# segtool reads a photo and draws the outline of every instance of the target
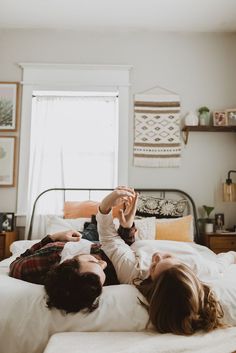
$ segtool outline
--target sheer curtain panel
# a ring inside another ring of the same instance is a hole
[[[93,94],[76,96],[72,95],[49,95],[34,93],[32,100],[31,130],[30,147],[29,180],[27,202],[27,231],[34,201],[39,193],[49,188],[60,187],[101,188],[112,188],[117,185],[118,165],[118,98],[115,93],[105,96]],[[45,227],[44,214],[62,214],[63,206],[62,194],[56,197],[52,193],[50,198],[42,199],[36,210],[33,232],[33,239],[45,233]]]

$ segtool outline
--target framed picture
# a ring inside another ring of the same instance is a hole
[[[236,124],[236,108],[234,109],[230,109],[226,110],[227,120],[228,118],[228,124],[231,126],[235,126]]]
[[[228,124],[228,120],[227,115],[225,111],[216,111],[214,112],[213,113],[213,125],[216,126],[227,126]]]
[[[0,132],[3,131],[16,131],[17,127],[17,123],[19,111],[19,83],[15,82],[0,82]]]
[[[14,213],[0,213],[0,230],[1,232],[8,231],[10,231],[9,232],[14,230]]]
[[[14,186],[15,182],[15,160],[16,150],[15,152],[16,146],[16,137],[4,136],[0,136],[0,187],[3,186]]]
[[[216,230],[221,231],[219,230],[223,230],[224,226],[224,214],[222,213],[219,213],[215,214],[215,224]]]

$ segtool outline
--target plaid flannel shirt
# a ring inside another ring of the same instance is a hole
[[[61,253],[66,243],[57,241],[53,242],[49,235],[48,235],[39,242],[35,244],[29,249],[28,249],[13,261],[10,265],[10,269],[9,276],[29,282],[39,284],[44,284],[46,274],[54,264],[60,264],[61,257]],[[108,265],[104,271],[106,275],[105,285],[119,284],[114,267],[111,262],[102,250],[100,244],[95,244],[91,242],[91,254],[95,254],[100,256],[102,260],[106,261]],[[125,242],[130,245],[134,242],[136,229],[134,223],[131,229],[129,229],[119,226],[118,233]]]

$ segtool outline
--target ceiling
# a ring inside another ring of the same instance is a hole
[[[47,29],[102,30],[129,31],[139,30],[156,31],[213,32],[236,32],[236,0],[37,0],[0,0],[0,29]]]

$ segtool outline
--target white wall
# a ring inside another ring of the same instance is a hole
[[[236,107],[236,34],[184,34],[145,32],[114,33],[96,32],[90,32],[26,30],[2,30],[0,34],[0,81],[21,81],[21,71],[17,64],[19,62],[38,62],[92,64],[126,64],[133,65],[131,94],[159,85],[179,93],[182,103],[182,115],[203,105],[207,105],[213,110]],[[225,212],[226,221],[228,225],[236,224],[236,204],[222,204],[220,190],[221,183],[225,178],[229,169],[236,169],[236,133],[190,133],[188,146],[183,145],[182,164],[181,168],[136,168],[132,164],[133,117],[131,105],[130,120],[129,162],[129,184],[135,187],[171,187],[180,188],[191,194],[199,208],[202,204],[215,205],[215,212]],[[17,189],[13,188],[0,188],[0,211],[15,211]],[[236,174],[232,175],[236,182]]]

